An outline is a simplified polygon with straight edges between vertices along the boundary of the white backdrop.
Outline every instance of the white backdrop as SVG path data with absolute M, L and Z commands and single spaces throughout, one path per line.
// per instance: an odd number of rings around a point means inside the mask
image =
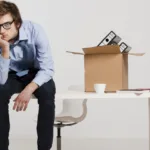
M 149 7 L 150 3 L 149 0 L 96 0 L 46 0 L 42 1 L 32 0 L 11 0 L 19 6 L 23 19 L 34 21 L 42 25 L 47 33 L 51 44 L 54 62 L 55 62 L 55 79 L 57 91 L 65 91 L 69 85 L 80 84 L 84 84 L 84 65 L 83 56 L 76 56 L 66 53 L 67 50 L 82 52 L 83 47 L 93 46 L 97 45 L 106 34 L 112 30 L 122 37 L 123 41 L 130 45 L 132 48 L 132 52 L 145 52 L 146 54 L 141 57 L 134 57 L 136 56 L 129 57 L 129 88 L 140 87 L 150 87 L 150 82 L 149 78 L 150 74 L 149 67 L 150 62 L 149 41 L 150 27 L 149 14 L 150 12 Z M 67 128 L 62 131 L 65 137 L 92 137 L 105 138 L 103 137 L 111 138 L 147 138 L 148 134 L 147 105 L 147 100 L 143 99 L 139 100 L 112 100 L 100 101 L 89 100 L 88 104 L 88 115 L 84 122 L 72 128 Z M 33 119 L 37 112 L 37 106 L 35 101 L 32 100 L 26 113 L 17 113 L 12 111 L 12 106 L 13 102 L 11 102 L 10 108 L 12 129 L 11 132 L 11 136 L 16 137 L 35 137 L 35 123 Z M 60 111 L 61 105 L 60 101 L 56 101 L 57 107 L 57 112 Z

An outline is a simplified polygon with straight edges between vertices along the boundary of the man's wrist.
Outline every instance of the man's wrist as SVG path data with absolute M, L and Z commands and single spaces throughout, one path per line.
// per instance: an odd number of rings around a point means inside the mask
M 26 90 L 27 89 L 31 91 L 31 93 L 35 93 L 34 92 L 38 87 L 38 85 L 36 83 L 32 82 L 30 83 L 26 86 Z
M 2 56 L 7 59 L 9 59 L 10 54 L 9 50 L 9 46 L 6 46 L 2 47 Z

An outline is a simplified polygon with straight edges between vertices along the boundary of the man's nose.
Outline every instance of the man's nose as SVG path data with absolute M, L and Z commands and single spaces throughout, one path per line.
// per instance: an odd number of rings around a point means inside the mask
M 2 34 L 6 31 L 5 30 L 1 25 L 0 27 L 0 34 Z

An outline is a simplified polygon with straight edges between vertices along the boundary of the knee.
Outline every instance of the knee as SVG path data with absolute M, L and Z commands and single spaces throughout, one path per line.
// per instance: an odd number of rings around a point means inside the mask
M 54 105 L 55 98 L 55 94 L 56 90 L 55 89 L 55 85 L 53 81 L 54 80 L 52 80 L 48 82 L 43 85 L 38 89 L 36 90 L 34 94 L 37 99 L 38 99 L 38 103 L 41 104 Z
M 53 92 L 49 92 L 45 90 L 45 91 L 38 93 L 38 95 L 35 95 L 38 100 L 38 104 L 45 105 L 49 105 L 53 106 L 55 102 L 55 93 Z
M 5 84 L 4 85 L 0 85 L 0 104 L 10 103 L 9 102 L 10 97 L 11 99 L 11 93 L 8 86 Z
M 49 106 L 55 108 L 55 102 L 54 98 L 49 98 L 47 99 L 38 99 L 38 103 L 40 106 L 49 107 Z

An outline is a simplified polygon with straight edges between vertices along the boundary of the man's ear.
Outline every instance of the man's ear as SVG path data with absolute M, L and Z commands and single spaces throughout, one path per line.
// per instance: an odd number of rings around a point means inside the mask
M 16 25 L 17 29 L 19 29 L 21 25 L 22 24 L 18 23 Z

